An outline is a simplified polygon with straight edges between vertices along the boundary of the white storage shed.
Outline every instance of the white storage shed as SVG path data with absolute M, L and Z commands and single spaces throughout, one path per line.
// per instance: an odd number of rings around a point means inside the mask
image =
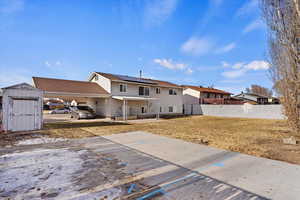
M 43 106 L 43 91 L 36 88 L 26 83 L 23 83 L 11 86 L 2 89 L 2 129 L 7 132 L 8 131 L 24 131 L 37 130 L 42 128 L 43 120 L 43 114 L 42 110 Z

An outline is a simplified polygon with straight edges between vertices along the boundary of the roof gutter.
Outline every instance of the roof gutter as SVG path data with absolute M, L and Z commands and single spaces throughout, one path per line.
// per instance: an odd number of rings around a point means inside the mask
M 109 79 L 113 82 L 125 83 L 130 84 L 141 85 L 148 86 L 159 87 L 170 88 L 174 88 L 183 89 L 183 87 L 179 86 L 166 86 L 158 84 L 150 84 L 135 82 L 125 81 L 121 80 L 117 80 Z
M 109 94 L 104 94 L 88 93 L 79 93 L 63 92 L 56 92 L 48 91 L 44 91 L 44 94 L 50 96 L 66 96 L 71 97 L 69 96 L 80 97 L 92 97 L 96 98 L 99 97 L 99 98 L 101 97 L 106 98 L 112 96 Z

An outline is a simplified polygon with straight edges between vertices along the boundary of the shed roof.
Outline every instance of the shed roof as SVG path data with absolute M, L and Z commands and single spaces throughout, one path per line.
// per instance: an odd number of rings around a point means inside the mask
M 70 93 L 93 94 L 107 94 L 109 93 L 96 83 L 95 82 L 81 81 L 70 80 L 60 79 L 49 78 L 37 77 L 32 77 L 35 87 L 40 89 L 46 92 Z
M 221 90 L 213 88 L 202 87 L 198 86 L 184 85 L 183 86 L 184 88 L 188 88 L 201 92 L 211 93 L 220 94 L 225 94 L 230 95 L 231 93 Z
M 181 89 L 181 86 L 167 81 L 158 80 L 146 78 L 142 78 L 130 76 L 121 75 L 108 73 L 98 72 L 93 72 L 107 78 L 113 81 L 122 81 L 131 82 L 121 77 L 127 77 L 129 79 L 135 79 L 143 81 L 146 81 L 145 84 L 149 84 L 146 82 L 152 82 L 157 85 L 159 86 L 170 87 L 180 87 Z

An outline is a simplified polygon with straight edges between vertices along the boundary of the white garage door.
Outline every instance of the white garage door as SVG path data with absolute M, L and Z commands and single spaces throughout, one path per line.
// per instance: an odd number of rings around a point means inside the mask
M 10 130 L 15 131 L 22 131 L 33 130 L 37 128 L 36 117 L 37 119 L 37 100 L 35 100 L 29 99 L 31 100 L 23 99 L 13 99 L 11 107 L 11 120 L 9 124 L 11 125 Z

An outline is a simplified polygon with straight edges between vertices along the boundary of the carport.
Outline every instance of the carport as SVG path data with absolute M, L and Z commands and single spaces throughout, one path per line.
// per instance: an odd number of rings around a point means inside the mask
M 37 77 L 33 77 L 33 82 L 36 88 L 38 88 L 44 91 L 44 97 L 49 98 L 59 98 L 65 101 L 70 102 L 74 100 L 83 104 L 89 105 L 96 113 L 99 116 L 106 116 L 106 105 L 109 97 L 110 97 L 109 93 L 96 83 L 92 82 L 82 81 L 69 80 L 59 79 L 47 78 Z

